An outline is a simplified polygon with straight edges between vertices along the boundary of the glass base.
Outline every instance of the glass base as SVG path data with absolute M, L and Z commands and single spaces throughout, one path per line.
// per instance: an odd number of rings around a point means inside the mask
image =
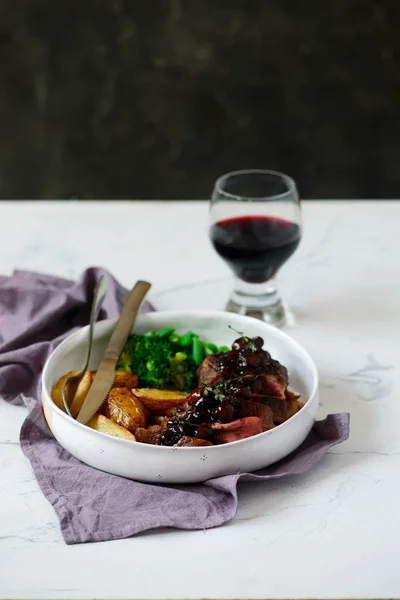
M 278 293 L 275 283 L 271 281 L 261 284 L 251 284 L 237 280 L 234 290 L 226 306 L 227 311 L 259 319 L 269 324 L 279 327 L 284 326 L 288 321 L 288 316 L 287 311 Z

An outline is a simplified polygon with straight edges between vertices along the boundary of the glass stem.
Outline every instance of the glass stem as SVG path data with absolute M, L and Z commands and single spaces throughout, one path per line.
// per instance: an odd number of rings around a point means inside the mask
M 280 297 L 275 280 L 271 279 L 266 282 L 258 284 L 248 283 L 236 278 L 235 282 L 234 289 L 226 307 L 226 310 L 261 319 L 276 326 L 282 326 L 285 322 L 285 310 Z

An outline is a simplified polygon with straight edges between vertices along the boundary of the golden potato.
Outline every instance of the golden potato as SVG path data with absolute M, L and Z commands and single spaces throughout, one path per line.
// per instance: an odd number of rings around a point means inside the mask
M 119 425 L 133 432 L 136 427 L 145 427 L 147 414 L 143 403 L 138 399 L 134 397 L 130 390 L 123 388 L 112 388 L 103 406 L 102 412 L 107 417 Z
M 87 395 L 89 390 L 92 383 L 92 376 L 90 372 L 86 371 L 79 384 L 72 402 L 70 405 L 70 410 L 72 417 L 76 418 L 80 410 Z
M 79 383 L 72 402 L 70 400 L 70 410 L 73 417 L 77 416 L 89 390 L 92 383 L 92 374 L 87 370 Z M 79 374 L 78 370 L 69 372 L 60 378 L 57 383 L 53 386 L 51 394 L 52 399 L 59 408 L 64 411 L 64 404 L 62 398 L 62 388 L 67 378 Z M 68 395 L 68 388 L 67 393 Z
M 87 426 L 100 432 L 105 433 L 112 436 L 130 440 L 132 441 L 136 441 L 135 437 L 132 433 L 127 430 L 106 417 L 106 416 L 100 414 L 96 414 L 87 422 Z
M 51 392 L 51 396 L 53 401 L 61 410 L 65 411 L 62 396 L 62 389 L 65 381 L 68 377 L 79 374 L 79 370 L 74 370 L 76 371 L 71 371 L 61 377 L 53 387 Z
M 125 388 L 130 389 L 135 388 L 138 384 L 138 377 L 134 374 L 129 371 L 117 370 L 116 373 L 116 377 L 114 382 L 113 387 L 120 388 Z
M 138 376 L 129 371 L 120 370 L 116 370 L 116 376 L 112 387 L 115 388 L 115 387 L 120 388 L 125 388 L 129 389 L 134 388 L 138 385 Z M 93 380 L 97 372 L 96 370 L 90 372 L 92 375 Z
M 169 390 L 164 390 L 149 388 L 136 388 L 131 390 L 135 398 L 139 399 L 149 410 L 157 412 L 162 412 L 168 409 L 181 404 L 186 400 L 187 394 L 179 391 Z

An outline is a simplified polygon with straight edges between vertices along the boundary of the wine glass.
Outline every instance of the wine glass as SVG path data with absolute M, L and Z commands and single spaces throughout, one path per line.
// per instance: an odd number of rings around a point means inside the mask
M 212 244 L 217 252 L 226 262 L 236 276 L 234 289 L 226 307 L 228 311 L 255 317 L 279 327 L 286 323 L 287 314 L 279 294 L 274 278 L 279 269 L 295 251 L 299 244 L 301 236 L 301 214 L 299 197 L 294 180 L 285 174 L 274 171 L 258 169 L 250 169 L 231 172 L 220 177 L 215 184 L 210 205 L 209 218 L 209 233 Z

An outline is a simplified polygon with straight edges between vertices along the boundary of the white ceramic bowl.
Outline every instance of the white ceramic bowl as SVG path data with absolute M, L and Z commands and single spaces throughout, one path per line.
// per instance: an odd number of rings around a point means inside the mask
M 189 330 L 195 331 L 205 340 L 220 345 L 230 345 L 237 336 L 228 325 L 250 337 L 258 335 L 264 337 L 264 348 L 288 368 L 290 388 L 300 394 L 305 406 L 290 419 L 272 430 L 239 441 L 217 446 L 203 447 L 169 447 L 149 445 L 112 437 L 88 428 L 71 418 L 53 403 L 50 394 L 53 385 L 62 375 L 71 370 L 80 368 L 84 361 L 86 350 L 88 327 L 83 328 L 69 337 L 54 350 L 45 365 L 42 377 L 42 397 L 45 416 L 52 433 L 61 445 L 81 461 L 98 469 L 117 475 L 146 482 L 183 483 L 204 481 L 210 478 L 240 472 L 251 472 L 267 466 L 285 457 L 304 441 L 314 422 L 318 406 L 318 374 L 313 360 L 301 346 L 281 331 L 255 319 L 224 312 L 198 311 L 164 311 L 138 316 L 134 329 L 137 334 L 172 326 L 181 334 Z M 90 369 L 96 369 L 101 359 L 115 323 L 115 319 L 98 322 L 95 327 L 94 340 Z

